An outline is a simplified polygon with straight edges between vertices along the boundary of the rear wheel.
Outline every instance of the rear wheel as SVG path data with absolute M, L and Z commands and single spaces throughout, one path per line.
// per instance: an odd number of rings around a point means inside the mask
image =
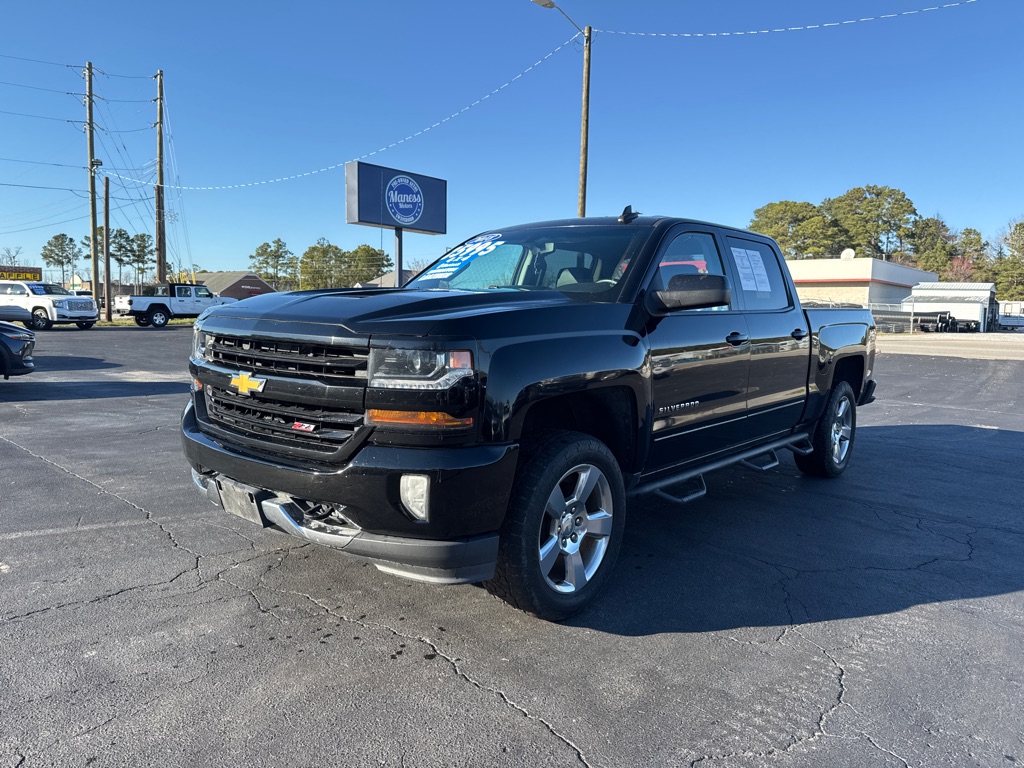
M 856 403 L 853 391 L 849 383 L 842 381 L 835 385 L 830 393 L 824 413 L 815 427 L 811 436 L 813 451 L 806 455 L 795 454 L 796 466 L 806 474 L 819 477 L 834 478 L 842 474 L 848 465 L 853 447 L 856 429 Z
M 45 310 L 41 308 L 38 308 L 32 311 L 32 318 L 28 325 L 32 330 L 47 330 L 51 329 L 53 324 Z
M 160 308 L 155 308 L 150 310 L 147 316 L 149 324 L 156 328 L 161 328 L 167 325 L 170 318 L 167 310 Z
M 621 546 L 625 522 L 625 496 L 621 472 L 615 458 L 603 443 L 584 434 L 569 432 L 552 432 L 541 437 L 532 446 L 524 447 L 525 454 L 515 482 L 513 496 L 500 536 L 496 576 L 485 585 L 490 591 L 521 610 L 547 620 L 562 620 L 578 612 L 595 597 L 608 579 Z

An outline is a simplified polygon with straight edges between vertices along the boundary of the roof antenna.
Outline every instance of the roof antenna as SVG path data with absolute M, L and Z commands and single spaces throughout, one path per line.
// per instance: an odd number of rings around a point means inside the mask
M 639 213 L 633 211 L 631 205 L 627 205 L 618 219 L 619 223 L 630 223 L 634 220 L 639 217 Z

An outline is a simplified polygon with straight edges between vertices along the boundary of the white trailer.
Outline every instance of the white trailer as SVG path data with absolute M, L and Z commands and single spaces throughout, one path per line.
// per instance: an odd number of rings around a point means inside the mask
M 999 301 L 999 311 L 998 324 L 1001 329 L 1011 329 L 1024 328 L 1024 301 Z

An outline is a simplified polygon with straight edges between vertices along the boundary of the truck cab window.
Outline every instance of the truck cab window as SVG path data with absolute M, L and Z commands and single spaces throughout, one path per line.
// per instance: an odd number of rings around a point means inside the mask
M 695 232 L 685 232 L 674 237 L 660 257 L 658 267 L 651 284 L 651 290 L 659 291 L 667 289 L 673 277 L 685 274 L 700 274 L 725 275 L 721 258 L 713 236 L 709 233 Z M 689 311 L 725 311 L 732 308 L 728 306 L 724 306 Z
M 772 310 L 785 309 L 793 305 L 775 252 L 767 244 L 730 237 L 727 238 L 733 260 L 735 264 L 744 301 L 745 310 Z

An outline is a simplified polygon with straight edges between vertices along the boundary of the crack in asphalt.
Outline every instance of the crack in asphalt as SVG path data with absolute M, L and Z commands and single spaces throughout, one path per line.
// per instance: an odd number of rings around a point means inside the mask
M 262 579 L 274 569 L 270 569 L 261 578 L 259 586 L 270 591 L 302 598 L 317 606 L 325 614 L 342 621 L 372 631 L 385 631 L 391 633 L 394 637 L 419 643 L 429 648 L 432 654 L 441 659 L 450 667 L 457 677 L 480 691 L 495 696 L 506 706 L 524 717 L 541 725 L 555 738 L 573 751 L 579 763 L 588 768 L 593 768 L 581 748 L 568 737 L 560 732 L 552 723 L 541 716 L 533 714 L 525 707 L 516 702 L 505 692 L 498 688 L 486 684 L 471 676 L 460 664 L 461 659 L 445 652 L 433 641 L 428 637 L 407 633 L 383 623 L 365 620 L 365 615 L 355 619 L 333 609 L 314 596 L 297 591 L 276 589 L 261 583 Z
M 828 722 L 840 708 L 846 707 L 859 716 L 859 712 L 846 700 L 848 691 L 848 673 L 835 654 L 806 636 L 795 626 L 789 626 L 776 641 L 780 643 L 787 634 L 792 633 L 825 657 L 835 670 L 837 690 L 834 701 L 827 706 L 819 716 L 812 733 L 806 736 L 795 736 L 784 745 L 763 750 L 746 750 L 710 755 L 703 755 L 690 761 L 690 768 L 712 761 L 739 758 L 754 758 L 763 759 L 787 754 L 800 747 L 820 741 L 823 737 L 848 738 L 829 733 L 827 729 Z M 905 768 L 911 768 L 907 760 L 892 750 L 883 746 L 872 735 L 857 727 L 856 732 L 874 748 L 900 761 Z
M 581 748 L 543 717 L 532 713 L 500 689 L 486 684 L 469 675 L 459 663 L 460 659 L 443 651 L 438 645 L 426 637 L 405 633 L 386 624 L 356 619 L 339 613 L 311 595 L 295 591 L 275 589 L 264 584 L 264 579 L 283 565 L 288 555 L 312 545 L 305 544 L 284 548 L 284 554 L 259 577 L 256 587 L 302 598 L 315 605 L 327 615 L 368 630 L 384 630 L 399 638 L 421 643 L 446 662 L 457 677 L 479 690 L 497 697 L 507 707 L 530 720 L 539 723 L 554 737 L 573 751 L 578 761 L 588 768 L 593 768 Z M 3 619 L 0 623 L 7 623 L 75 605 L 86 605 L 104 601 L 130 592 L 169 584 L 190 573 L 196 572 L 202 585 L 201 562 L 204 556 L 180 543 L 169 529 L 154 519 L 150 511 L 62 465 L 36 453 L 1 435 L 1 440 L 98 490 L 102 494 L 112 497 L 145 515 L 145 520 L 160 528 L 174 549 L 185 551 L 194 558 L 193 564 L 170 579 L 128 587 L 86 600 L 47 607 Z M 214 579 L 250 596 L 260 612 L 269 615 L 283 625 L 288 622 L 263 605 L 256 591 L 231 582 L 224 575 L 240 565 L 274 553 L 263 552 L 252 558 L 235 563 L 214 575 Z M 104 727 L 124 715 L 116 715 L 103 723 L 89 728 L 74 738 Z M 239 534 L 255 550 L 255 542 Z

